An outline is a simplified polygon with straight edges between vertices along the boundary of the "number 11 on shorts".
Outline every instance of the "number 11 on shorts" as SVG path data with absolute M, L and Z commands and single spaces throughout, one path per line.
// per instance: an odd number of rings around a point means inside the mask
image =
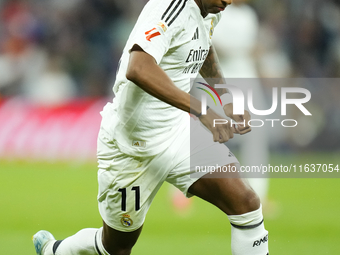
M 135 191 L 135 209 L 137 212 L 140 208 L 140 186 L 135 186 L 130 189 L 134 191 Z M 126 211 L 126 188 L 118 189 L 118 191 L 122 193 L 122 197 L 121 208 L 122 211 Z

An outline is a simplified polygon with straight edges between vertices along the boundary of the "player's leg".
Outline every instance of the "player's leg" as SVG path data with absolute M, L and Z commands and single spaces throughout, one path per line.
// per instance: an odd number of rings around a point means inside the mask
M 258 197 L 254 191 L 248 183 L 243 179 L 239 178 L 235 178 L 235 175 L 229 178 L 226 173 L 221 174 L 221 173 L 216 172 L 214 173 L 210 173 L 202 177 L 191 185 L 188 191 L 191 194 L 199 197 L 215 205 L 216 206 L 228 215 L 242 214 L 247 212 L 257 210 L 260 206 L 260 201 Z M 236 168 L 238 164 L 231 164 L 231 166 Z M 225 178 L 220 178 L 222 174 Z
M 43 255 L 121 255 L 130 254 L 132 248 L 136 242 L 141 232 L 145 217 L 153 199 L 167 175 L 169 164 L 164 164 L 168 159 L 166 151 L 154 156 L 141 158 L 123 154 L 114 143 L 109 142 L 105 135 L 101 131 L 98 141 L 98 161 L 99 165 L 98 176 L 98 185 L 99 183 L 98 198 L 99 210 L 104 222 L 103 227 L 99 229 L 83 229 L 74 235 L 63 240 L 57 241 L 53 240 L 53 236 L 46 235 L 36 239 L 41 241 L 34 242 L 40 247 L 36 254 Z
M 37 255 L 62 255 L 66 254 L 71 255 L 76 255 L 80 254 L 85 255 L 96 255 L 101 254 L 106 255 L 108 254 L 104 249 L 101 243 L 101 238 L 102 228 L 99 229 L 89 228 L 87 229 L 83 229 L 78 232 L 74 235 L 67 238 L 63 240 L 55 240 L 51 233 L 44 231 L 40 231 L 33 236 L 33 241 L 36 251 Z
M 179 146 L 179 150 L 175 158 L 177 160 L 176 167 L 168 174 L 167 181 L 177 187 L 187 196 L 195 195 L 215 205 L 228 215 L 229 220 L 232 225 L 232 249 L 233 255 L 264 255 L 268 254 L 267 231 L 264 229 L 262 211 L 259 198 L 247 182 L 239 177 L 237 171 L 229 166 L 239 167 L 239 162 L 226 146 L 212 141 L 211 134 L 200 126 L 198 122 L 191 120 L 190 127 L 190 136 L 188 136 L 188 140 Z M 214 170 L 216 166 L 225 166 L 233 171 L 226 173 L 222 173 L 210 171 L 209 174 L 201 170 Z M 185 131 L 182 135 L 185 136 Z M 183 137 L 183 140 L 187 139 Z
M 269 161 L 269 143 L 270 131 L 267 125 L 262 126 L 264 127 L 252 128 L 252 132 L 246 135 L 237 137 L 237 141 L 240 145 L 240 161 L 243 166 L 256 166 L 267 165 Z M 250 79 L 246 82 L 240 82 L 236 85 L 244 92 L 245 96 L 250 89 L 252 92 L 252 96 L 256 109 L 267 109 L 270 107 L 267 102 L 262 86 L 258 79 Z M 254 174 L 254 176 L 250 176 L 248 180 L 251 186 L 261 199 L 262 204 L 266 203 L 267 199 L 269 184 L 269 179 L 267 175 L 258 174 Z M 256 119 L 260 119 L 265 123 L 266 116 L 252 116 Z M 247 104 L 245 109 L 250 112 Z
M 206 174 L 211 178 L 202 177 L 198 179 L 193 171 L 185 175 L 185 168 L 188 169 L 189 165 L 188 159 L 186 160 L 169 173 L 167 181 L 177 187 L 187 196 L 195 195 L 211 203 L 219 208 L 226 213 L 231 224 L 232 233 L 231 236 L 231 246 L 233 255 L 267 255 L 268 251 L 268 233 L 264 227 L 262 209 L 259 199 L 257 195 L 246 181 L 240 178 L 216 178 L 219 173 Z
M 103 222 L 103 228 L 100 242 L 107 253 L 113 255 L 126 255 L 130 253 L 141 232 L 147 212 L 155 196 L 165 179 L 169 168 L 167 164 L 163 163 L 167 161 L 167 153 L 164 151 L 156 155 L 143 157 L 136 157 L 122 153 L 114 142 L 107 142 L 105 135 L 100 135 L 98 141 L 98 159 L 99 165 L 98 178 L 99 188 L 98 195 L 99 209 Z
M 134 231 L 130 232 L 122 232 L 114 229 L 110 227 L 104 222 L 103 223 L 103 228 L 102 243 L 105 249 L 109 254 L 114 255 L 126 255 L 130 254 L 133 247 L 137 241 L 138 238 L 142 230 L 142 227 Z
M 38 255 L 80 255 L 78 254 L 87 255 L 129 255 L 141 232 L 142 227 L 132 232 L 123 232 L 115 230 L 108 226 L 103 221 L 103 227 L 99 229 L 92 228 L 80 230 L 78 233 L 63 240 L 55 240 L 53 236 L 46 231 L 40 231 L 33 237 L 36 249 Z
M 222 211 L 228 215 L 232 230 L 232 235 L 231 246 L 233 255 L 264 255 L 268 254 L 268 232 L 265 230 L 263 220 L 262 209 L 259 198 L 247 182 L 240 178 L 229 178 L 225 176 L 227 178 L 219 178 L 219 173 L 213 173 L 208 176 L 209 178 L 202 177 L 190 186 L 189 193 L 197 196 L 207 201 L 221 209 Z

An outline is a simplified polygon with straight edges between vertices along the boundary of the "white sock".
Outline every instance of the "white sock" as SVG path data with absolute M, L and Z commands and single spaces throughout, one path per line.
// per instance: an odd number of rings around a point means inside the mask
M 111 255 L 107 252 L 106 252 L 102 244 L 102 228 L 99 229 L 89 228 L 81 230 L 74 235 L 67 238 L 62 241 L 57 248 L 54 255 Z M 52 255 L 50 248 L 54 249 L 52 245 L 46 248 L 44 255 Z
M 231 247 L 233 255 L 265 255 L 269 254 L 268 247 L 268 231 L 264 227 L 262 211 L 262 205 L 260 208 L 254 211 L 245 214 L 239 215 L 228 215 L 229 220 L 231 224 Z

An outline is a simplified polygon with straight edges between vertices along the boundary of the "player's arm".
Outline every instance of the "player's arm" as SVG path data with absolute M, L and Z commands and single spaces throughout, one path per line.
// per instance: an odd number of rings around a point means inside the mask
M 215 48 L 211 45 L 209 52 L 205 61 L 200 71 L 201 76 L 208 82 L 210 86 L 214 87 L 216 83 L 217 84 L 226 84 L 221 67 L 220 66 L 219 62 Z M 224 112 L 230 118 L 239 123 L 245 122 L 247 125 L 240 125 L 236 128 L 236 132 L 240 134 L 245 134 L 251 131 L 251 128 L 248 123 L 251 117 L 248 111 L 245 111 L 244 115 L 233 115 L 233 105 L 234 104 L 230 103 L 223 106 Z M 215 89 L 220 96 L 226 93 L 230 93 L 224 88 Z
M 222 143 L 227 141 L 233 137 L 233 129 L 228 125 L 216 125 L 214 128 L 213 121 L 215 119 L 219 119 L 223 118 L 216 113 L 212 109 L 208 109 L 207 115 L 201 115 L 201 102 L 187 93 L 177 88 L 173 82 L 164 71 L 158 65 L 153 57 L 147 53 L 139 46 L 135 44 L 131 50 L 128 67 L 126 74 L 126 78 L 138 86 L 146 92 L 162 101 L 189 113 L 190 112 L 199 117 L 200 121 L 212 132 L 214 141 Z
M 215 48 L 211 46 L 208 54 L 205 61 L 202 66 L 199 73 L 200 73 L 202 77 L 206 79 L 210 86 L 215 87 L 215 84 L 224 84 L 226 83 L 224 79 L 223 73 L 221 68 L 219 62 Z M 218 88 L 220 89 L 216 89 L 216 90 L 220 96 L 226 93 L 228 93 L 227 89 L 223 88 Z
M 146 92 L 162 101 L 163 101 L 186 112 L 191 112 L 196 115 L 199 115 L 201 111 L 201 105 L 200 101 L 192 97 L 188 94 L 176 87 L 172 80 L 168 76 L 163 69 L 159 67 L 153 57 L 147 53 L 139 46 L 135 44 L 131 50 L 128 67 L 126 74 L 126 78 L 134 83 Z

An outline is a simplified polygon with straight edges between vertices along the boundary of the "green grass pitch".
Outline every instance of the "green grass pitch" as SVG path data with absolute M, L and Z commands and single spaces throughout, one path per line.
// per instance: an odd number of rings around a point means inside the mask
M 0 165 L 0 240 L 1 254 L 28 255 L 35 253 L 30 237 L 41 228 L 51 231 L 58 240 L 71 235 L 84 227 L 99 227 L 101 223 L 96 200 L 97 187 L 95 163 L 53 163 L 10 161 L 1 160 Z M 270 247 L 270 253 L 277 255 L 297 254 L 310 255 L 339 254 L 340 248 L 340 179 L 270 179 L 269 198 L 276 203 L 276 213 L 268 213 L 265 221 L 266 227 L 269 231 Z M 175 213 L 170 202 L 168 185 L 164 185 L 157 196 L 148 214 L 142 234 L 131 254 L 146 255 L 159 254 L 166 255 L 181 254 L 230 255 L 230 227 L 226 216 L 217 209 L 203 201 L 193 197 L 193 206 L 189 212 L 183 213 Z M 326 154 L 305 154 L 293 157 L 288 155 L 272 157 L 272 164 L 308 163 L 335 163 L 340 164 L 339 153 L 332 155 Z

